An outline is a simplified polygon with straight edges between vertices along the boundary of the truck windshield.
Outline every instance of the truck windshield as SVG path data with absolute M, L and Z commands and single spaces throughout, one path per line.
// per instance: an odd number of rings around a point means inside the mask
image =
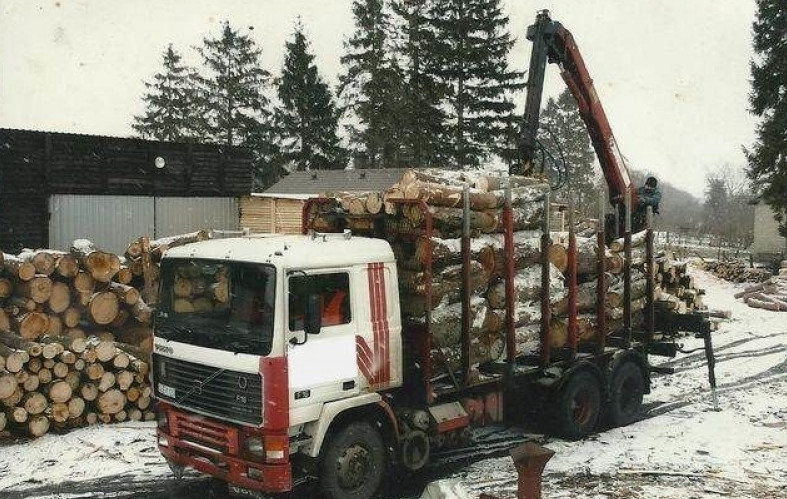
M 269 265 L 197 259 L 164 259 L 161 268 L 161 294 L 155 320 L 155 332 L 158 337 L 201 346 L 241 353 L 267 355 L 271 352 L 274 318 L 275 268 Z

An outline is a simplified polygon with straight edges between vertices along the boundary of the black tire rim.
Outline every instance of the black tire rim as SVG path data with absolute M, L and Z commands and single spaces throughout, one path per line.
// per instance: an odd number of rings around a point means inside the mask
M 593 396 L 586 390 L 580 390 L 573 397 L 569 408 L 572 419 L 577 426 L 584 427 L 590 423 L 593 415 Z
M 371 471 L 373 465 L 370 451 L 358 443 L 346 448 L 339 457 L 337 461 L 337 477 L 339 486 L 345 490 L 356 490 L 362 487 Z

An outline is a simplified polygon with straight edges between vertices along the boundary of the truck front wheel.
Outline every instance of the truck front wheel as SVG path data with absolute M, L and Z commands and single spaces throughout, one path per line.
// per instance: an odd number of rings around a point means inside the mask
M 560 437 L 571 440 L 576 440 L 584 437 L 590 433 L 595 427 L 600 414 L 601 398 L 601 392 L 598 379 L 589 372 L 583 371 L 572 374 L 559 393 L 555 408 L 556 412 L 554 422 L 556 426 L 556 432 Z
M 641 370 L 637 365 L 630 361 L 624 363 L 614 371 L 610 385 L 609 423 L 614 427 L 625 426 L 636 420 L 640 412 L 645 390 L 645 380 Z
M 321 461 L 320 481 L 323 492 L 329 499 L 367 499 L 373 496 L 380 486 L 384 475 L 385 453 L 383 441 L 379 432 L 367 422 L 353 422 L 342 428 L 327 441 L 327 447 Z

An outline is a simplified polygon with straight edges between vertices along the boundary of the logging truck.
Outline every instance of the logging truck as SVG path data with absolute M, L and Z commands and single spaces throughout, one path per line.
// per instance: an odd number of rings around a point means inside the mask
M 302 236 L 254 236 L 198 242 L 171 249 L 162 260 L 159 304 L 155 314 L 152 380 L 157 401 L 158 447 L 177 474 L 186 466 L 227 481 L 233 491 L 252 495 L 284 492 L 315 478 L 330 499 L 372 498 L 390 468 L 417 472 L 443 451 L 472 444 L 474 427 L 499 423 L 541 423 L 563 438 L 579 439 L 593 431 L 602 419 L 614 427 L 636 420 L 653 371 L 648 355 L 675 355 L 677 347 L 669 331 L 656 331 L 656 322 L 675 328 L 706 328 L 701 320 L 657 321 L 652 229 L 632 238 L 629 210 L 615 210 L 629 220 L 622 238 L 622 256 L 615 260 L 606 244 L 603 224 L 597 224 L 595 237 L 579 245 L 570 222 L 564 268 L 556 268 L 549 224 L 550 188 L 513 170 L 502 186 L 471 189 L 449 185 L 450 179 L 413 174 L 392 187 L 373 213 L 344 209 L 336 198 L 312 199 L 304 207 Z M 623 202 L 631 187 L 624 167 L 602 161 L 615 205 Z M 528 38 L 566 37 L 542 12 Z M 615 305 L 607 298 L 614 278 L 622 290 Z M 541 65 L 555 43 L 539 43 Z M 600 142 L 612 140 L 605 120 Z M 605 158 L 612 158 L 618 149 L 607 148 Z M 612 270 L 610 260 L 623 263 Z
M 531 330 L 519 326 L 516 284 L 520 267 L 510 202 L 502 206 L 502 265 L 495 265 L 504 288 L 503 331 L 486 331 L 474 304 L 478 293 L 472 283 L 473 241 L 471 224 L 461 239 L 457 306 L 432 302 L 433 270 L 428 255 L 421 270 L 426 308 L 421 314 L 404 313 L 400 274 L 407 265 L 394 250 L 406 236 L 400 234 L 393 243 L 379 237 L 361 237 L 350 232 L 219 239 L 172 248 L 162 260 L 160 302 L 156 313 L 152 376 L 158 404 L 158 447 L 176 471 L 186 466 L 226 480 L 236 491 L 283 492 L 306 480 L 318 478 L 325 493 L 333 498 L 370 497 L 378 488 L 389 465 L 417 472 L 442 450 L 470 444 L 473 426 L 527 421 L 532 417 L 550 422 L 552 431 L 575 440 L 594 430 L 603 415 L 613 426 L 633 422 L 651 382 L 648 354 L 675 355 L 675 343 L 659 340 L 653 329 L 653 294 L 646 294 L 644 314 L 633 314 L 630 298 L 623 302 L 623 321 L 613 326 L 606 301 L 604 236 L 599 230 L 596 319 L 588 337 L 579 331 L 576 243 L 570 233 L 567 293 L 567 338 L 556 344 L 552 316 L 554 297 L 538 291 L 531 308 L 540 310 L 534 335 L 522 340 Z M 539 248 L 537 289 L 554 289 L 546 224 Z M 315 201 L 305 220 L 329 217 L 357 226 L 360 219 Z M 425 201 L 401 200 L 422 208 L 426 230 L 418 240 L 437 243 L 430 207 Z M 651 232 L 647 233 L 645 268 L 653 268 Z M 623 275 L 630 275 L 630 257 L 624 264 Z M 652 286 L 652 272 L 646 272 L 648 286 Z M 624 237 L 631 252 L 630 233 Z M 430 331 L 441 325 L 440 335 Z

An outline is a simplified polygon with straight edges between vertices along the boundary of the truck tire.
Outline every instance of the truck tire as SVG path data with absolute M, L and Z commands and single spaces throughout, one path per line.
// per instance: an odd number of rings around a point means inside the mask
M 329 439 L 320 464 L 320 482 L 323 493 L 330 499 L 370 499 L 380 487 L 385 471 L 385 448 L 380 432 L 367 422 L 353 422 L 343 427 Z
M 601 391 L 597 377 L 586 371 L 581 371 L 571 375 L 569 379 L 563 386 L 559 392 L 555 406 L 556 412 L 554 420 L 556 435 L 568 440 L 579 440 L 592 432 L 599 419 L 601 403 Z
M 645 381 L 641 369 L 634 362 L 625 362 L 614 370 L 610 384 L 610 401 L 608 409 L 609 424 L 615 427 L 628 425 L 637 419 L 641 410 L 642 402 L 645 391 Z

